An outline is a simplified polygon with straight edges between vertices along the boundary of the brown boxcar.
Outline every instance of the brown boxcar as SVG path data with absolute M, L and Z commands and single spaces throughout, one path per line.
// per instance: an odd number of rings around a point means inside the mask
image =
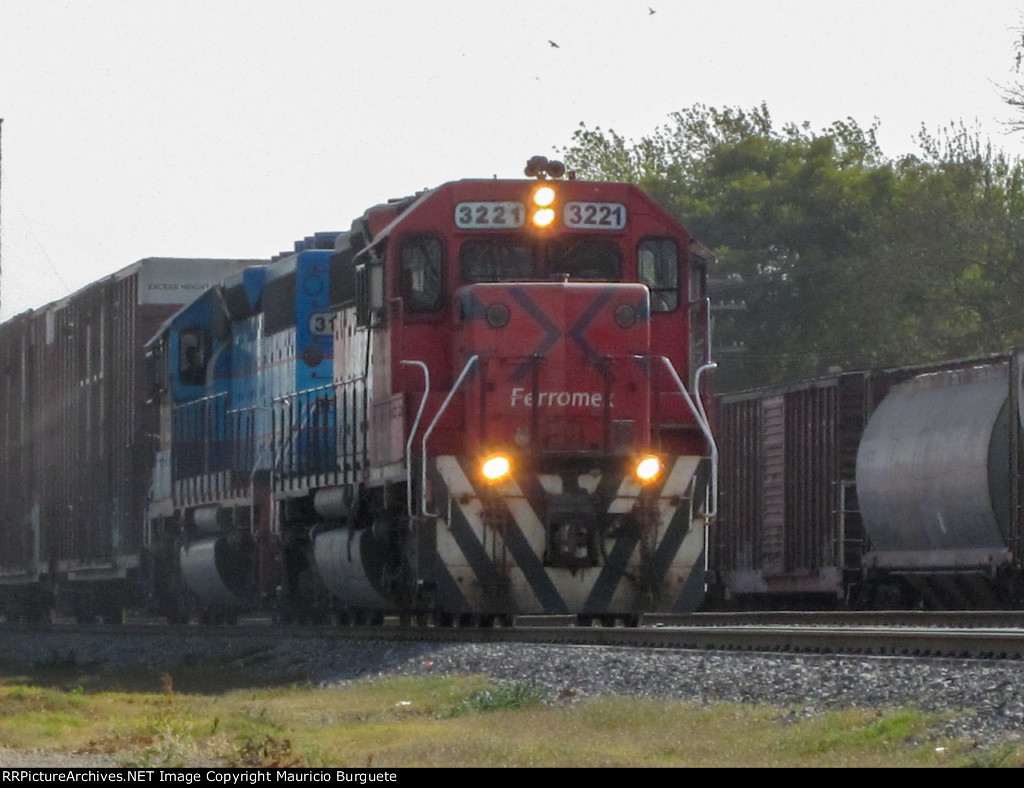
M 31 588 L 39 578 L 41 549 L 40 518 L 41 485 L 45 477 L 43 423 L 42 414 L 46 398 L 43 382 L 45 371 L 45 317 L 40 313 L 24 313 L 0 326 L 0 470 L 0 577 L 1 589 L 7 589 L 7 597 L 20 608 L 31 603 L 31 596 L 20 592 L 25 587 Z
M 858 571 L 863 537 L 856 509 L 854 472 L 858 440 L 869 410 L 871 375 L 855 373 L 723 396 L 718 399 L 718 437 L 721 465 L 718 520 L 709 537 L 710 562 L 715 578 L 714 591 L 717 599 L 754 607 L 804 606 L 808 603 L 833 604 L 843 600 L 850 575 Z
M 0 325 L 0 528 L 0 597 L 7 615 L 37 618 L 56 605 L 79 618 L 116 618 L 139 588 L 144 511 L 155 455 L 156 411 L 142 347 L 164 321 L 199 292 L 253 261 L 147 258 L 60 300 L 20 315 Z

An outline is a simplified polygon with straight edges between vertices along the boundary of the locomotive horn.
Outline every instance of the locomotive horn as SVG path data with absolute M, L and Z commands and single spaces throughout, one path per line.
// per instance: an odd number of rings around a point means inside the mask
M 542 178 L 548 164 L 546 157 L 540 156 L 533 156 L 528 161 L 524 173 L 528 177 L 535 177 Z
M 546 157 L 540 156 L 533 156 L 528 160 L 524 173 L 528 177 L 535 177 L 539 179 L 544 179 L 548 176 L 555 178 L 561 178 L 565 173 L 565 167 L 563 163 L 559 161 L 549 161 Z

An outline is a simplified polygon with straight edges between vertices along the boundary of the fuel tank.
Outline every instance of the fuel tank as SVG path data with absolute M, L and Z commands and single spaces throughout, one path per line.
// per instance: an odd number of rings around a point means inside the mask
M 342 604 L 373 610 L 389 610 L 395 605 L 381 585 L 384 562 L 383 547 L 375 540 L 370 528 L 354 532 L 346 527 L 317 534 L 314 543 L 314 561 L 325 586 Z
M 867 567 L 913 570 L 959 570 L 998 566 L 1011 558 L 1006 545 L 1009 537 L 1011 497 L 1011 412 L 1014 430 L 1020 423 L 1020 402 L 1010 408 L 1010 374 L 1007 364 L 970 367 L 921 375 L 893 388 L 873 413 L 864 432 L 857 455 L 856 472 L 858 499 L 871 550 L 864 559 Z
M 182 578 L 189 590 L 205 604 L 231 608 L 242 607 L 246 598 L 246 585 L 251 575 L 251 558 L 245 550 L 241 550 L 225 536 L 198 540 L 182 548 L 179 555 Z

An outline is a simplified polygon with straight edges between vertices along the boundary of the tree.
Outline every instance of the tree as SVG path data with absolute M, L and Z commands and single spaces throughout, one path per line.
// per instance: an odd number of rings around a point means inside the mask
M 1024 340 L 1024 256 L 1024 171 L 963 126 L 952 126 L 938 136 L 920 133 L 920 154 L 889 161 L 877 146 L 874 126 L 864 129 L 850 118 L 813 133 L 807 124 L 776 128 L 765 105 L 749 111 L 698 106 L 670 115 L 670 123 L 637 142 L 581 125 L 564 157 L 582 177 L 629 180 L 644 188 L 717 253 L 712 300 L 744 302 L 746 309 L 716 314 L 716 347 L 742 346 L 747 352 L 720 356 L 719 385 L 730 389 L 822 374 L 835 369 L 861 369 L 991 352 Z
M 902 324 L 900 357 L 949 358 L 1000 350 L 1024 340 L 1024 304 L 1020 295 L 1024 279 L 1024 175 L 1021 162 L 1013 162 L 982 139 L 980 132 L 953 123 L 937 137 L 922 131 L 919 137 L 921 157 L 907 157 L 899 163 L 900 226 L 890 228 L 890 236 L 898 240 L 903 272 L 892 291 Z
M 872 128 L 864 130 L 851 120 L 837 123 L 817 135 L 804 126 L 788 125 L 777 131 L 765 105 L 749 111 L 698 106 L 670 115 L 671 123 L 636 143 L 627 143 L 620 135 L 580 127 L 565 154 L 568 165 L 585 177 L 609 177 L 633 181 L 650 193 L 717 253 L 714 298 L 744 301 L 746 310 L 720 314 L 715 323 L 717 346 L 743 345 L 747 352 L 721 360 L 720 381 L 734 387 L 811 374 L 847 359 L 839 350 L 857 345 L 830 322 L 860 283 L 856 274 L 865 228 L 865 210 L 883 208 L 890 197 L 892 179 L 878 165 L 883 161 Z

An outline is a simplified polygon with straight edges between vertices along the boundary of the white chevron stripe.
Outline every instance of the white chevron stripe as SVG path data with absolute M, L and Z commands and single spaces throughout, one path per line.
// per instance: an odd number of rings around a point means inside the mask
M 552 474 L 540 474 L 538 477 L 542 488 L 550 495 L 555 495 L 562 494 L 563 490 L 563 484 L 560 476 Z
M 473 487 L 456 458 L 449 456 L 437 457 L 437 466 L 451 493 L 450 500 L 454 500 L 468 523 L 475 537 L 511 582 L 514 595 L 519 605 L 540 610 L 542 605 L 516 565 L 512 553 L 506 550 L 500 534 L 484 526 L 481 514 L 483 506 Z M 502 498 L 534 553 L 539 556 L 544 553 L 545 529 L 515 481 L 505 481 L 500 488 Z M 461 583 L 463 592 L 472 601 L 477 601 L 472 589 L 480 589 L 479 579 L 446 527 L 444 531 L 446 547 L 442 557 L 446 565 L 457 565 L 473 577 L 474 583 L 471 588 Z M 441 554 L 441 529 L 438 529 L 438 550 Z
M 438 500 L 437 508 L 450 514 L 452 506 L 457 506 L 476 539 L 509 580 L 511 592 L 519 610 L 539 612 L 542 608 L 540 600 L 505 546 L 499 533 L 484 527 L 482 516 L 483 506 L 472 483 L 454 456 L 441 456 L 434 460 L 449 492 L 447 506 Z M 693 507 L 689 491 L 702 458 L 686 456 L 676 459 L 656 502 L 658 520 L 653 541 L 661 543 L 678 508 L 671 499 L 681 497 L 683 507 Z M 511 479 L 501 484 L 498 490 L 515 524 L 536 556 L 543 556 L 547 538 L 545 526 L 517 483 Z M 437 533 L 437 551 L 470 604 L 483 606 L 483 589 L 481 583 L 451 534 L 449 521 L 441 519 Z M 662 588 L 663 593 L 671 597 L 677 595 L 693 571 L 704 571 L 700 560 L 705 544 L 705 529 L 698 519 L 686 533 L 679 551 L 673 558 Z M 546 569 L 547 575 L 570 610 L 580 611 L 601 573 L 602 567 L 574 570 Z M 623 479 L 608 512 L 623 515 L 635 506 L 641 486 L 627 476 Z M 609 613 L 634 610 L 633 585 L 624 579 L 616 587 L 609 603 Z M 542 487 L 549 495 L 562 492 L 562 481 L 557 475 L 545 474 L 538 477 Z M 628 573 L 639 571 L 643 554 L 638 545 L 627 560 Z M 585 474 L 579 479 L 581 487 L 592 484 L 595 489 L 600 480 L 599 475 Z
M 676 460 L 661 493 L 662 497 L 670 497 L 676 495 L 682 495 L 687 491 L 702 458 L 697 456 L 680 456 Z

